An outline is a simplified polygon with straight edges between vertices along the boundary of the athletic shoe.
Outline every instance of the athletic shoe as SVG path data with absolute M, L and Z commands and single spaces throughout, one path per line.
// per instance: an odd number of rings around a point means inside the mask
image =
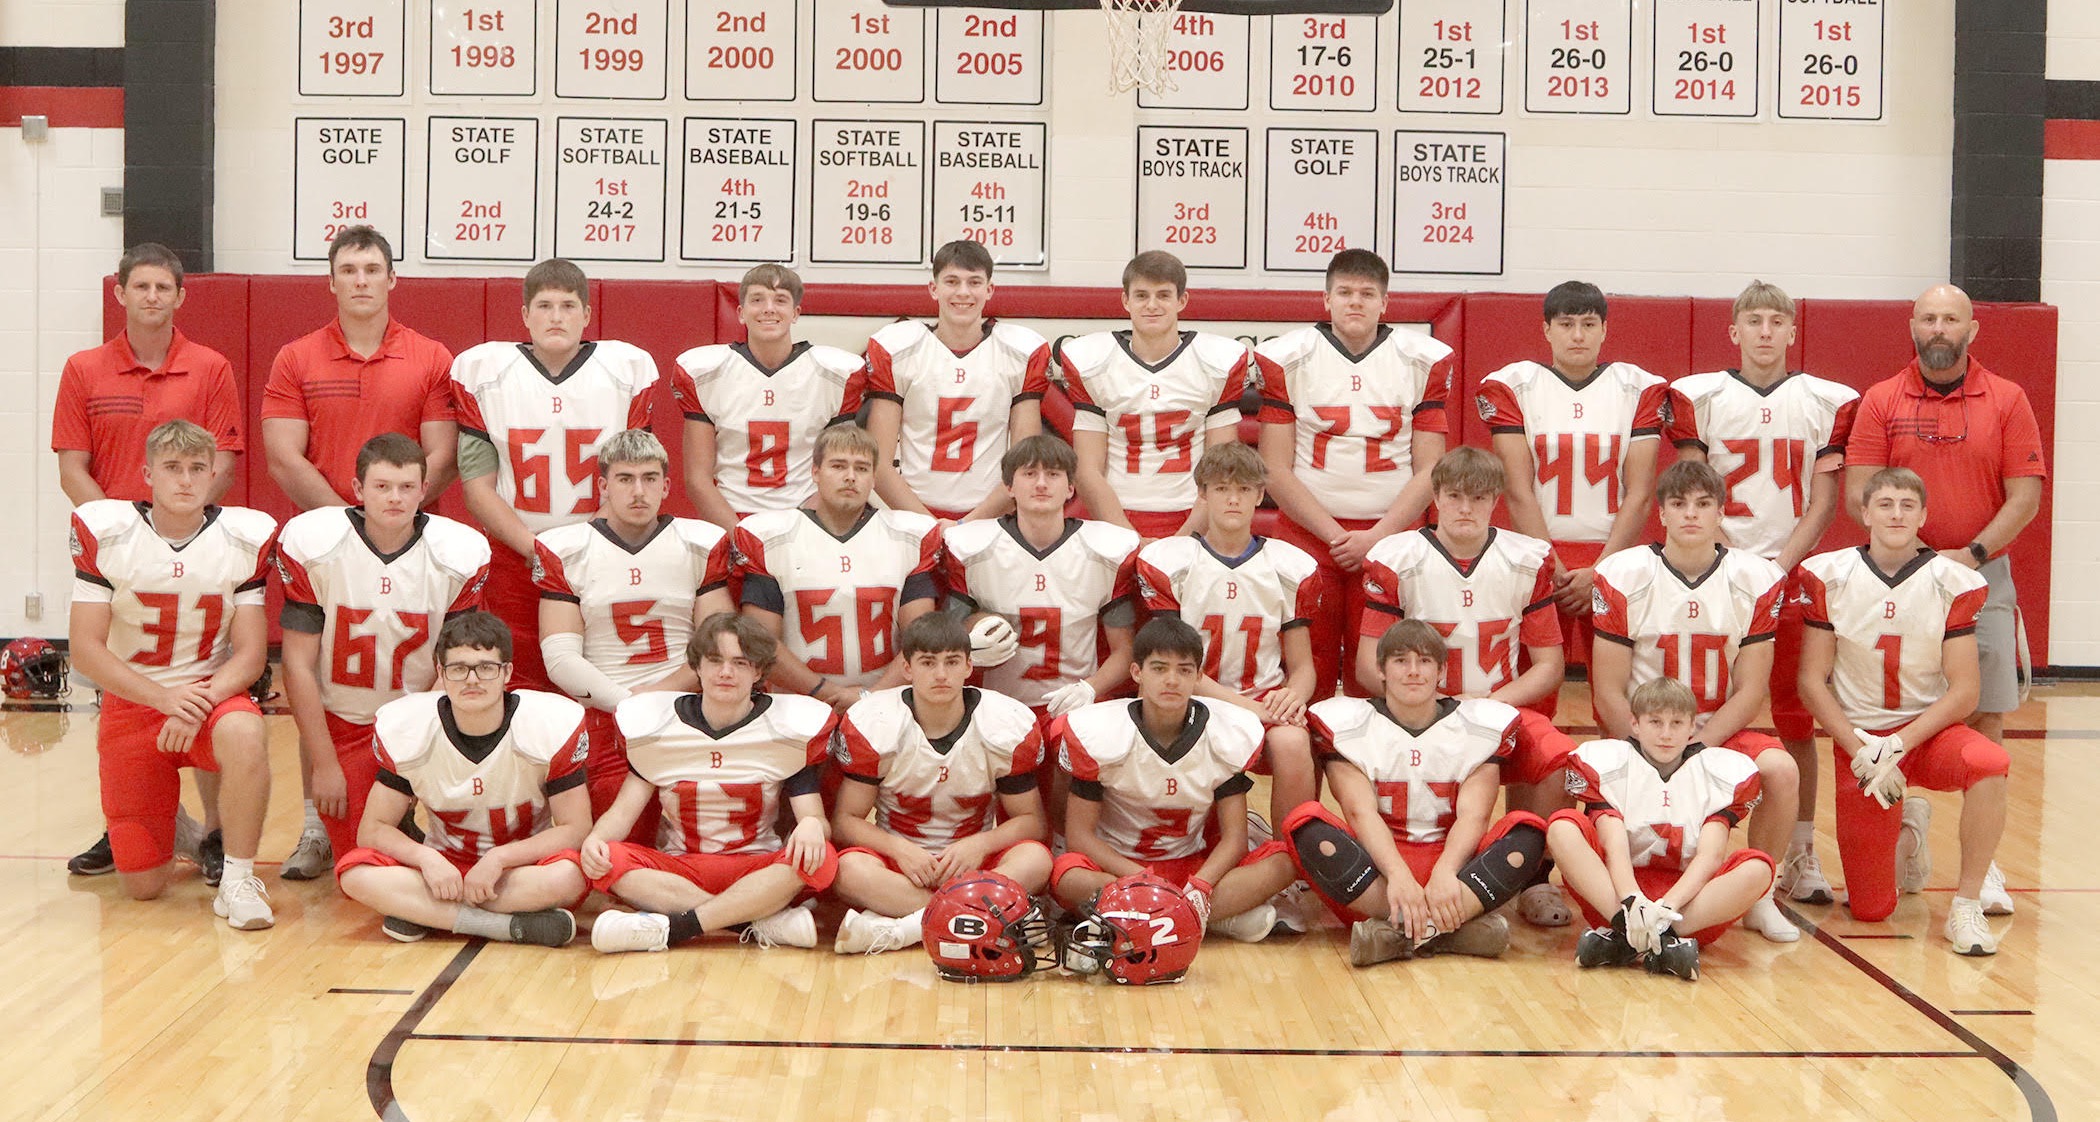
M 1912 796 L 1903 800 L 1901 814 L 1902 820 L 1896 845 L 1897 873 L 1896 879 L 1899 893 L 1914 894 L 1922 891 L 1931 875 L 1932 861 L 1929 840 L 1929 830 L 1932 813 L 1931 803 L 1921 797 Z
M 1613 926 L 1598 927 L 1585 932 L 1579 937 L 1576 952 L 1577 964 L 1584 968 L 1631 965 L 1639 960 L 1639 954 L 1628 941 L 1621 918 L 1615 918 Z
M 94 845 L 69 859 L 67 866 L 68 873 L 78 876 L 99 876 L 111 873 L 116 868 L 108 834 L 104 832 Z
M 251 875 L 231 884 L 223 886 L 215 897 L 213 906 L 215 914 L 225 919 L 230 927 L 239 930 L 257 930 L 271 927 L 274 923 L 274 914 L 268 903 L 266 888 L 260 878 Z
M 2006 916 L 2014 914 L 2015 908 L 2014 903 L 2006 889 L 2004 875 L 1996 863 L 1991 862 L 1979 896 L 1985 916 Z
M 1813 904 L 1830 904 L 1835 898 L 1831 886 L 1821 870 L 1818 857 L 1812 849 L 1791 851 L 1782 864 L 1776 882 L 1779 890 L 1795 902 Z
M 204 864 L 203 848 L 206 836 L 200 825 L 186 814 L 178 810 L 175 823 L 173 847 L 175 857 L 202 868 Z M 216 886 L 216 880 L 210 882 Z
M 398 917 L 388 916 L 383 921 L 382 930 L 385 935 L 399 942 L 412 943 L 420 941 L 429 935 L 432 929 L 424 925 Z
M 214 830 L 205 835 L 200 846 L 199 864 L 206 885 L 219 886 L 222 880 L 225 855 L 222 831 Z
M 593 948 L 602 953 L 643 952 L 660 952 L 668 949 L 669 917 L 660 913 L 607 911 L 600 914 L 593 923 L 591 938 Z
M 1743 927 L 1756 931 L 1769 941 L 1780 943 L 1791 943 L 1799 940 L 1801 933 L 1779 910 L 1774 899 L 1773 891 L 1769 891 L 1753 904 L 1742 918 Z
M 1435 935 L 1416 946 L 1414 954 L 1421 957 L 1454 954 L 1491 958 L 1500 957 L 1506 950 L 1510 941 L 1508 920 L 1501 915 L 1490 913 L 1468 921 L 1452 932 Z
M 1414 945 L 1401 928 L 1382 918 L 1367 918 L 1355 922 L 1351 927 L 1349 955 L 1352 966 L 1365 967 L 1389 961 L 1411 959 L 1414 955 Z
M 332 868 L 334 859 L 330 840 L 324 832 L 303 832 L 291 854 L 282 865 L 280 875 L 283 879 L 299 881 L 316 879 Z
M 1275 908 L 1279 924 L 1292 934 L 1303 934 L 1316 928 L 1325 909 L 1319 899 L 1305 882 L 1298 880 L 1272 897 L 1269 903 Z
M 1695 940 L 1683 937 L 1669 931 L 1660 933 L 1657 949 L 1646 956 L 1645 965 L 1648 973 L 1673 975 L 1689 981 L 1696 981 L 1699 975 L 1699 945 Z
M 1264 817 L 1257 812 L 1251 810 L 1247 811 L 1249 852 L 1273 840 L 1274 836 L 1273 829 Z
M 575 937 L 576 923 L 572 913 L 563 909 L 552 908 L 513 914 L 510 918 L 510 936 L 512 942 L 552 947 L 566 946 Z
M 1998 942 L 1989 927 L 1981 901 L 1956 898 L 1952 903 L 1943 931 L 1956 953 L 1967 956 L 1988 956 L 1997 953 Z
M 1573 916 L 1561 887 L 1549 882 L 1541 882 L 1525 889 L 1519 896 L 1519 913 L 1526 922 L 1538 927 L 1558 927 L 1570 925 Z
M 877 954 L 904 948 L 919 943 L 921 929 L 919 923 L 888 917 L 873 912 L 847 909 L 834 941 L 834 951 L 838 954 Z
M 1227 919 L 1214 919 L 1207 929 L 1244 943 L 1258 943 L 1267 938 L 1278 925 L 1277 911 L 1272 905 L 1264 903 Z
M 790 907 L 746 924 L 739 941 L 755 941 L 763 948 L 782 946 L 813 948 L 818 945 L 816 924 L 812 913 L 805 907 Z

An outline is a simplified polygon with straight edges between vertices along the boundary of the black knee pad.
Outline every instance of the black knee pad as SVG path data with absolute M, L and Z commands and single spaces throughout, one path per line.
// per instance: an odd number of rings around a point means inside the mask
M 1525 823 L 1514 827 L 1460 870 L 1459 879 L 1477 895 L 1484 911 L 1493 911 L 1539 880 L 1546 868 L 1544 859 L 1546 840 L 1544 830 Z
M 1300 865 L 1310 883 L 1330 899 L 1346 905 L 1361 896 L 1379 875 L 1373 863 L 1356 839 L 1327 821 L 1314 818 L 1297 827 L 1291 834 L 1292 844 Z

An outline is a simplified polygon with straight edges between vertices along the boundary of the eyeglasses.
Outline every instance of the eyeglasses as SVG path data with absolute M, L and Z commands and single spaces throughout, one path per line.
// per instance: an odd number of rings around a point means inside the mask
M 454 682 L 465 682 L 470 675 L 479 681 L 493 681 L 500 677 L 503 668 L 511 664 L 505 662 L 478 662 L 465 664 L 445 664 L 442 668 L 443 675 L 446 680 Z
M 1965 441 L 1969 424 L 1967 402 L 1967 394 L 1957 391 L 1955 396 L 1959 404 L 1960 418 L 1960 431 L 1952 434 L 1940 432 L 1940 418 L 1944 410 L 1937 411 L 1929 420 L 1923 415 L 1924 406 L 1920 405 L 1914 409 L 1908 421 L 1909 435 L 1928 445 L 1946 445 Z M 1892 435 L 1904 435 L 1899 432 Z

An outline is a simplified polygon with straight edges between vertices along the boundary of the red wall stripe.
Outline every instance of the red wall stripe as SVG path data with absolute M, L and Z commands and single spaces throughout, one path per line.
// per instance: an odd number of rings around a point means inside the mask
M 2100 121 L 2063 119 L 2045 120 L 2044 158 L 2059 160 L 2100 160 Z
M 124 90 L 119 87 L 0 86 L 0 127 L 19 127 L 23 115 L 46 115 L 52 127 L 122 128 L 124 124 Z

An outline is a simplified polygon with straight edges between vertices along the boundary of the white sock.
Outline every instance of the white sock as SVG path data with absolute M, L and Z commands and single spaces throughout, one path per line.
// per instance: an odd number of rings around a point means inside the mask
M 1790 843 L 1790 849 L 1797 851 L 1812 851 L 1814 836 L 1814 822 L 1797 822 L 1794 827 Z
M 923 929 L 923 920 L 924 910 L 923 908 L 891 921 L 895 927 L 896 933 L 906 936 L 913 942 L 919 942 Z
M 304 820 L 303 833 L 320 834 L 325 830 L 314 802 L 309 799 L 304 802 Z
M 254 861 L 253 857 L 245 859 L 227 856 L 224 861 L 221 885 L 232 886 L 254 875 Z
M 462 904 L 457 907 L 452 929 L 455 933 L 486 938 L 499 941 L 511 941 L 511 916 L 492 912 Z

